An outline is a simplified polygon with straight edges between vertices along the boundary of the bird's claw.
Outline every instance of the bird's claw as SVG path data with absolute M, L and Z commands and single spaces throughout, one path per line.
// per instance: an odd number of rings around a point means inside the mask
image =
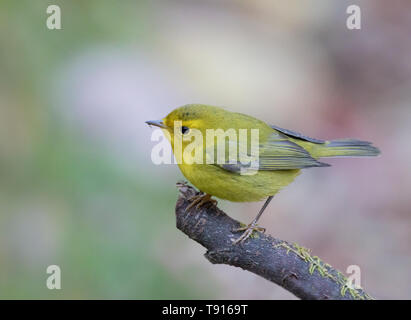
M 255 223 L 253 222 L 247 226 L 234 229 L 233 232 L 245 231 L 243 233 L 238 239 L 234 240 L 233 241 L 234 246 L 236 244 L 242 243 L 246 240 L 252 235 L 254 231 L 256 231 L 264 233 L 266 229 L 262 227 L 260 227 Z
M 199 209 L 206 204 L 216 206 L 217 204 L 217 200 L 211 198 L 211 195 L 202 193 L 199 194 L 194 196 L 189 199 L 191 202 L 186 208 L 185 210 L 186 212 L 190 210 L 190 209 L 194 207 L 198 210 Z

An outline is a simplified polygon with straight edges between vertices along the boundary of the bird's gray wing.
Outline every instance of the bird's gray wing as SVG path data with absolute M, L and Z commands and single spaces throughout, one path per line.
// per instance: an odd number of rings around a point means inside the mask
M 272 128 L 288 136 L 293 138 L 302 140 L 318 144 L 322 144 L 326 142 L 325 140 L 317 139 L 309 137 L 297 132 L 279 127 L 274 125 L 270 125 Z
M 243 146 L 238 141 L 226 141 L 225 148 L 225 152 L 216 152 L 221 146 L 215 147 L 213 156 L 215 162 L 214 164 L 225 170 L 241 174 L 252 174 L 256 171 L 265 171 L 282 170 L 299 169 L 313 167 L 320 167 L 329 166 L 328 164 L 320 162 L 313 158 L 304 148 L 289 140 L 281 134 L 274 133 L 266 142 L 258 144 L 258 148 L 253 148 L 249 146 Z M 231 145 L 237 144 L 237 154 L 229 156 L 227 149 Z M 210 158 L 211 156 L 208 149 L 207 153 Z

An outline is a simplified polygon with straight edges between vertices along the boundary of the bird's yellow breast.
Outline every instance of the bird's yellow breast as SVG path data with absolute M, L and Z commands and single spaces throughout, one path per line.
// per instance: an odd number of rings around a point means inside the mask
M 203 164 L 184 164 L 179 164 L 180 169 L 185 177 L 195 186 L 200 190 L 215 197 L 235 202 L 246 202 L 259 201 L 269 196 L 275 195 L 281 188 L 291 183 L 300 172 L 300 170 L 288 170 L 266 171 L 260 171 L 253 175 L 242 175 L 227 171 L 215 165 Z

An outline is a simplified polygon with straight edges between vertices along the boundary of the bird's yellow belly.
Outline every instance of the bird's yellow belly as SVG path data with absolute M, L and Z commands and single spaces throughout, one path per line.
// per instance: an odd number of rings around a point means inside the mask
M 293 181 L 300 172 L 300 170 L 288 170 L 266 171 L 260 171 L 254 175 L 242 175 L 230 172 L 213 165 L 201 164 L 181 164 L 179 167 L 185 177 L 195 186 L 203 192 L 219 198 L 235 202 L 246 202 L 259 201 L 269 196 L 275 195 L 281 188 L 286 186 Z

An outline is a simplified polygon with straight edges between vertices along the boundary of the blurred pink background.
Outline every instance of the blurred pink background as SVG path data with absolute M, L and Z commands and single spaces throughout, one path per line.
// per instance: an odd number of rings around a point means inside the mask
M 145 125 L 144 120 L 161 118 L 174 108 L 187 103 L 201 103 L 222 106 L 316 138 L 331 139 L 351 137 L 373 142 L 383 153 L 377 158 L 327 160 L 333 167 L 305 170 L 297 180 L 277 195 L 259 223 L 273 236 L 300 244 L 343 272 L 350 265 L 361 266 L 361 285 L 373 296 L 380 299 L 411 299 L 411 180 L 409 139 L 411 135 L 411 3 L 407 1 L 361 1 L 362 30 L 347 30 L 346 23 L 348 1 L 283 1 L 195 1 L 89 1 L 82 3 L 55 1 L 62 9 L 63 30 L 51 31 L 45 27 L 47 1 L 28 2 L 24 5 L 5 0 L 0 6 L 0 40 L 3 47 L 0 62 L 0 231 L 0 298 L 152 298 L 295 299 L 290 293 L 250 273 L 225 265 L 212 265 L 202 256 L 205 250 L 175 229 L 174 208 L 177 193 L 175 182 L 183 178 L 176 165 L 155 166 L 150 159 L 152 130 Z M 221 201 L 220 206 L 234 218 L 248 223 L 263 203 L 237 204 Z M 45 267 L 60 263 L 65 281 L 60 294 L 51 293 L 44 288 Z

